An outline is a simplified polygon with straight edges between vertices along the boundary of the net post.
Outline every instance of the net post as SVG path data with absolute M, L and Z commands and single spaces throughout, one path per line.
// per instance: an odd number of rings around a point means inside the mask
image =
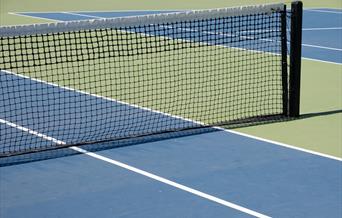
M 302 21 L 303 5 L 301 1 L 296 1 L 291 3 L 291 30 L 290 59 L 290 63 L 289 86 L 289 117 L 299 117 L 300 111 L 300 89 L 301 55 L 302 33 Z
M 288 67 L 287 58 L 288 53 L 287 46 L 287 18 L 286 5 L 284 5 L 284 7 L 281 13 L 281 18 L 280 16 L 281 21 L 280 26 L 281 24 L 281 64 L 282 70 L 281 68 L 282 74 L 282 86 L 283 94 L 282 92 L 283 110 L 283 114 L 284 116 L 288 116 Z

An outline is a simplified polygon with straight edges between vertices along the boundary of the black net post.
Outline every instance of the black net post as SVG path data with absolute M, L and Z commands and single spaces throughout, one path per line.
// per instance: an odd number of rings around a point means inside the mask
M 282 94 L 283 102 L 283 115 L 287 116 L 288 114 L 288 67 L 287 58 L 288 53 L 287 48 L 287 18 L 286 5 L 284 5 L 284 9 L 281 13 L 281 58 L 282 74 L 282 78 L 283 96 Z
M 290 57 L 290 62 L 289 91 L 289 117 L 298 117 L 300 113 L 300 83 L 301 61 L 301 55 L 302 33 L 302 17 L 303 5 L 301 1 L 296 1 L 291 4 L 291 34 Z

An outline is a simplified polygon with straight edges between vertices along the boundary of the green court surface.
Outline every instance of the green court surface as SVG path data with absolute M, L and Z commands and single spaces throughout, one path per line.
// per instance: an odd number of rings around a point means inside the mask
M 307 149 L 342 158 L 342 65 L 302 59 L 301 117 L 296 120 L 235 129 L 237 131 Z M 8 12 L 59 11 L 68 11 L 135 10 L 172 9 L 189 9 L 210 8 L 227 7 L 239 5 L 270 3 L 272 1 L 228 1 L 212 0 L 208 1 L 200 0 L 183 1 L 179 0 L 173 1 L 142 1 L 138 0 L 114 1 L 107 0 L 91 1 L 81 1 L 83 0 L 71 1 L 64 0 L 56 1 L 36 1 L 0 0 L 0 25 L 10 25 L 48 22 L 45 20 L 18 16 L 10 14 Z M 304 1 L 305 8 L 342 8 L 342 3 L 337 0 L 324 1 L 326 2 L 312 1 Z M 120 100 L 128 100 L 124 98 L 131 98 L 123 93 Z M 96 90 L 96 94 L 102 95 L 101 90 Z M 73 88 L 85 90 L 81 86 Z M 105 78 L 107 74 L 101 74 Z M 116 98 L 119 96 L 107 96 Z M 158 110 L 162 110 L 162 108 L 154 108 Z M 60 81 L 59 77 L 54 79 Z M 188 118 L 195 119 L 193 116 Z M 219 78 L 223 80 L 228 78 Z

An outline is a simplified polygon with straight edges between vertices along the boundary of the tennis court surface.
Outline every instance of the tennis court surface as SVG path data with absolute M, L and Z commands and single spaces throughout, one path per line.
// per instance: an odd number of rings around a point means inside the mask
M 287 9 L 284 4 L 261 5 L 222 9 L 193 11 L 135 11 L 118 13 L 104 12 L 100 15 L 94 12 L 72 12 L 36 14 L 21 13 L 26 16 L 38 16 L 66 22 L 24 26 L 6 27 L 0 28 L 0 81 L 1 85 L 0 110 L 0 180 L 0 217 L 340 217 L 342 212 L 341 199 L 342 164 L 340 158 L 237 132 L 232 128 L 298 120 L 300 105 L 300 73 L 302 18 L 302 4 L 296 1 Z

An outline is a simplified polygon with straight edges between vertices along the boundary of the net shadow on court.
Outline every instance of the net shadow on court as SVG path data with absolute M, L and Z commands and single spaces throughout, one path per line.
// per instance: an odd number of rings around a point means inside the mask
M 150 143 L 160 141 L 165 141 L 165 143 L 169 143 L 166 140 L 174 139 L 191 136 L 198 136 L 204 134 L 221 131 L 232 129 L 262 125 L 283 122 L 288 122 L 297 119 L 288 117 L 280 116 L 267 117 L 269 118 L 251 120 L 251 119 L 241 122 L 223 123 L 215 127 L 200 127 L 193 129 L 188 129 L 176 131 L 171 131 L 167 133 L 153 134 L 147 136 L 143 136 L 132 138 L 104 142 L 100 142 L 81 145 L 77 146 L 90 152 L 95 152 L 112 149 L 125 147 L 130 146 L 142 146 L 146 143 Z M 75 155 L 81 155 L 81 153 L 71 149 L 67 146 L 65 147 L 53 147 L 49 150 L 38 152 L 27 153 L 25 154 L 0 158 L 0 167 L 20 164 L 51 159 L 60 158 Z

